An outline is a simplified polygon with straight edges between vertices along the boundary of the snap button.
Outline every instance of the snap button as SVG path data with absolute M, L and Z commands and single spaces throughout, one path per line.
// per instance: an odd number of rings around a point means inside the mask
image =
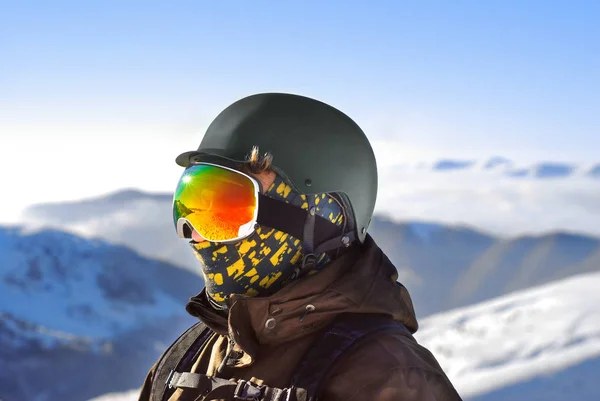
M 314 305 L 310 304 L 309 304 L 305 306 L 305 311 L 302 315 L 299 320 L 302 321 L 303 321 L 305 317 L 306 317 L 308 313 L 312 312 L 316 309 Z
M 265 327 L 268 329 L 273 329 L 276 325 L 276 319 L 272 318 L 269 318 L 265 323 Z

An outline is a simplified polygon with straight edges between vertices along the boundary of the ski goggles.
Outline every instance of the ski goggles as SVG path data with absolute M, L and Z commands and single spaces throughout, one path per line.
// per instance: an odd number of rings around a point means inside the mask
M 192 227 L 204 240 L 214 242 L 233 242 L 244 238 L 250 235 L 256 227 L 258 214 L 258 201 L 260 190 L 258 182 L 250 176 L 238 171 L 227 167 L 206 163 L 192 165 L 184 170 L 174 194 L 173 205 L 173 218 L 178 236 L 182 238 L 191 238 Z

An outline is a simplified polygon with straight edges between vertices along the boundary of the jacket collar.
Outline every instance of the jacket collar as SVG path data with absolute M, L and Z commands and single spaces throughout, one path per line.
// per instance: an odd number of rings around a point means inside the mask
M 243 351 L 253 359 L 261 345 L 276 345 L 310 335 L 324 328 L 340 313 L 372 313 L 385 314 L 405 324 L 411 332 L 415 332 L 418 326 L 409 294 L 403 286 L 395 281 L 397 277 L 396 269 L 369 235 L 364 244 L 350 250 L 316 274 L 296 280 L 269 297 L 250 297 L 236 294 L 231 296 L 231 305 L 228 316 L 212 308 L 207 300 L 205 290 L 191 299 L 185 308 L 189 313 L 201 320 L 214 331 L 235 341 Z

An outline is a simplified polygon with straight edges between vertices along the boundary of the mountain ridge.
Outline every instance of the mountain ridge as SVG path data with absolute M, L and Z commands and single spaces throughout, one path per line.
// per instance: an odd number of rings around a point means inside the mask
M 43 230 L 32 233 L 17 226 L 0 227 L 0 339 L 0 398 L 33 401 L 52 399 L 79 401 L 109 391 L 124 391 L 134 383 L 141 383 L 147 371 L 167 345 L 196 320 L 185 312 L 186 300 L 200 292 L 203 286 L 202 278 L 169 264 L 145 258 L 129 248 L 98 239 L 91 240 L 55 230 Z M 66 377 L 82 378 L 66 385 L 56 386 Z M 36 377 L 36 381 L 15 381 L 13 377 Z M 81 372 L 96 378 L 91 381 L 82 376 Z
M 428 221 L 407 221 L 401 222 L 384 215 L 375 215 L 368 231 L 396 266 L 401 280 L 411 293 L 420 316 L 480 301 L 512 291 L 582 272 L 598 269 L 596 252 L 600 252 L 600 238 L 570 230 L 556 231 L 540 234 L 523 234 L 515 237 L 498 235 L 463 224 L 449 225 Z M 78 204 L 72 202 L 57 214 L 55 209 L 46 209 L 42 204 L 29 212 L 41 227 L 43 222 L 90 236 L 100 237 L 115 243 L 127 245 L 145 256 L 169 262 L 195 274 L 200 274 L 198 263 L 186 240 L 179 239 L 175 234 L 171 217 L 172 200 L 168 195 L 140 194 L 120 197 L 128 200 L 116 203 L 109 200 L 115 198 L 114 192 L 105 203 L 101 197 L 82 205 L 90 220 L 82 219 Z

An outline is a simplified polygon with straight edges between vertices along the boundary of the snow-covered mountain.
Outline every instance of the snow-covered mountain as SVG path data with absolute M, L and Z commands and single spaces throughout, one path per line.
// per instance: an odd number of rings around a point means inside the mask
M 501 158 L 492 158 L 486 163 L 484 168 L 489 169 L 490 164 L 494 166 L 493 170 L 498 171 L 508 177 L 517 178 L 529 177 L 535 179 L 564 179 L 575 175 L 586 176 L 586 172 L 584 168 L 574 163 L 570 163 L 550 161 L 542 162 L 526 165 L 519 165 L 507 159 Z
M 406 285 L 414 299 L 418 315 L 423 316 L 456 307 L 469 305 L 506 294 L 512 291 L 523 289 L 584 272 L 600 271 L 600 238 L 568 233 L 549 233 L 544 235 L 503 238 L 490 235 L 465 227 L 423 223 L 399 223 L 379 218 L 373 220 L 372 229 L 374 238 L 394 263 L 399 271 L 399 280 Z
M 432 351 L 465 401 L 598 401 L 600 397 L 600 386 L 598 382 L 600 365 L 600 273 L 588 273 L 512 294 L 476 305 L 435 315 L 421 321 L 421 326 L 416 335 L 417 340 Z M 137 399 L 137 390 L 126 393 L 105 395 L 93 401 L 133 401 Z
M 593 166 L 587 171 L 587 175 L 593 178 L 600 178 L 600 163 Z
M 487 173 L 498 173 L 507 177 L 517 178 L 528 177 L 534 179 L 565 179 L 574 176 L 578 176 L 592 178 L 599 178 L 595 172 L 599 169 L 598 165 L 587 166 L 576 163 L 563 162 L 559 161 L 541 161 L 536 163 L 520 164 L 505 157 L 497 156 L 484 161 L 472 159 L 451 159 L 447 158 L 441 159 L 428 163 L 421 163 L 421 167 L 427 167 L 433 172 L 443 172 L 467 170 L 478 170 Z
M 63 232 L 48 230 L 29 232 L 19 227 L 0 227 L 0 355 L 0 397 L 3 401 L 22 400 L 33 401 L 52 400 L 77 401 L 110 391 L 122 391 L 142 381 L 149 368 L 167 344 L 194 321 L 185 311 L 185 301 L 203 288 L 202 279 L 170 264 L 145 258 L 125 247 L 113 245 L 102 240 L 85 239 Z
M 143 255 L 155 259 L 168 261 L 196 273 L 198 272 L 196 260 L 189 248 L 187 241 L 180 239 L 176 236 L 172 218 L 172 195 L 164 194 L 152 194 L 134 190 L 123 190 L 102 197 L 77 201 L 38 205 L 31 208 L 23 214 L 23 222 L 31 227 L 45 226 L 73 232 L 88 237 L 98 237 L 106 239 L 113 243 L 126 245 Z
M 541 235 L 507 238 L 495 236 L 467 227 L 418 222 L 399 223 L 381 216 L 375 216 L 369 231 L 399 270 L 400 279 L 408 288 L 414 299 L 418 315 L 422 316 L 456 307 L 463 306 L 579 273 L 600 270 L 600 238 L 559 232 Z M 198 263 L 185 240 L 180 239 L 175 235 L 171 215 L 171 196 L 148 194 L 136 191 L 123 191 L 101 198 L 70 203 L 39 205 L 27 211 L 29 224 L 48 225 L 90 236 L 98 236 L 112 242 L 129 246 L 146 256 L 168 261 L 195 273 L 199 272 Z
M 400 278 L 412 292 L 420 317 L 425 306 L 432 308 L 455 295 L 470 299 L 500 291 L 506 293 L 533 281 L 571 277 L 475 305 L 422 318 L 417 338 L 433 351 L 462 394 L 473 400 L 484 401 L 532 399 L 542 395 L 544 401 L 570 400 L 576 391 L 578 401 L 598 400 L 599 391 L 595 380 L 600 364 L 600 283 L 598 240 L 583 236 L 560 234 L 503 240 L 467 228 L 425 223 L 396 223 L 378 218 L 374 224 L 374 236 L 398 266 Z M 186 315 L 183 307 L 188 297 L 198 292 L 203 284 L 199 276 L 165 262 L 150 260 L 127 248 L 98 239 L 88 239 L 57 231 L 9 227 L 0 229 L 0 396 L 3 401 L 27 400 L 37 401 L 59 399 L 66 401 L 77 401 L 135 388 L 158 355 L 193 319 Z M 20 377 L 36 377 L 35 383 L 24 381 Z M 114 396 L 135 398 L 136 392 Z M 64 377 L 79 378 L 64 384 Z
M 596 173 L 600 167 L 599 163 L 585 163 L 578 161 L 547 160 L 527 161 L 512 159 L 500 155 L 487 158 L 464 158 L 442 157 L 430 159 L 417 159 L 398 161 L 398 153 L 396 149 L 390 148 L 388 144 L 380 144 L 375 148 L 378 156 L 378 164 L 380 171 L 384 175 L 390 173 L 389 168 L 393 170 L 418 171 L 435 173 L 468 172 L 487 174 L 489 178 L 496 176 L 501 176 L 515 178 L 522 178 L 527 177 L 533 180 L 564 179 L 575 177 L 581 177 L 587 179 L 596 179 L 600 176 Z M 592 186 L 594 181 L 588 181 Z
M 555 401 L 564 400 L 595 401 L 600 399 L 600 386 L 598 382 L 600 363 L 600 272 L 579 275 L 468 307 L 435 315 L 423 320 L 416 337 L 434 353 L 462 395 L 479 401 L 514 400 L 536 400 Z
M 139 396 L 140 389 L 136 389 L 121 393 L 110 393 L 106 394 L 89 401 L 137 401 Z

